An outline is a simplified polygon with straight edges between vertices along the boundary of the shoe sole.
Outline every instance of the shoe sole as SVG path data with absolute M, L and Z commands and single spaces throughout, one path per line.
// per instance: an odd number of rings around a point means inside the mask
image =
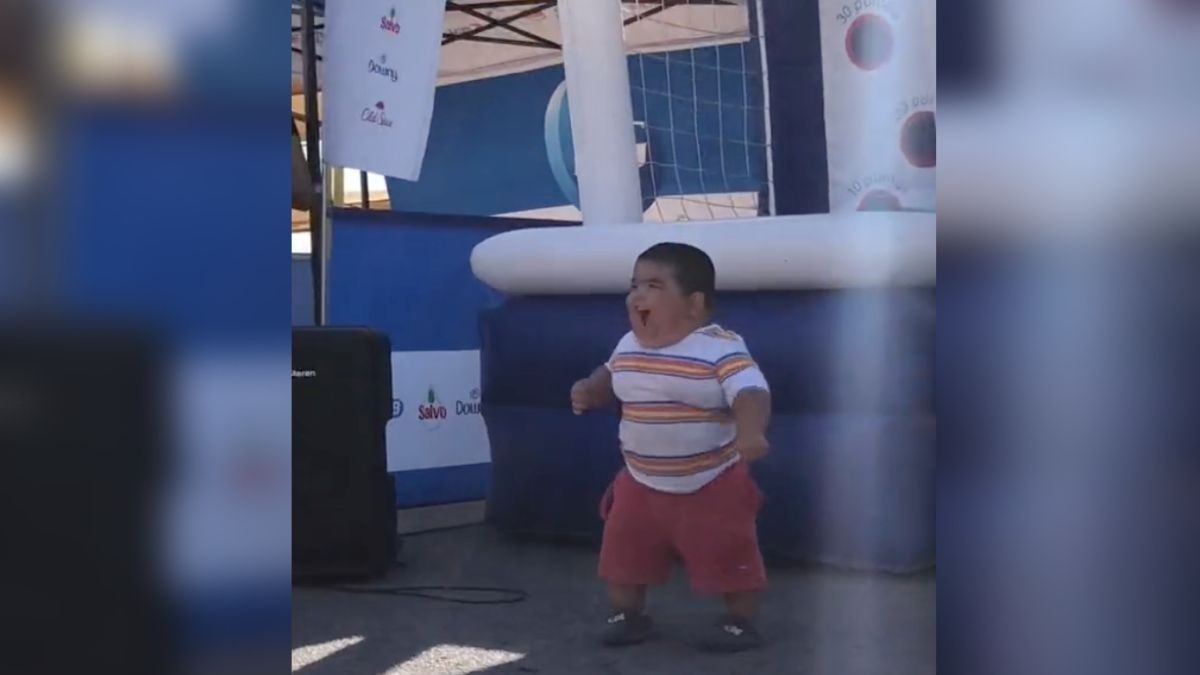
M 698 641 L 694 644 L 695 648 L 706 653 L 718 653 L 729 654 L 755 650 L 761 648 L 763 645 L 761 638 L 757 638 L 752 641 L 739 643 L 724 643 L 710 642 L 702 640 Z
M 700 644 L 696 645 L 697 649 L 702 652 L 712 654 L 733 654 L 756 650 L 761 648 L 761 643 L 734 646 L 724 645 L 714 645 Z
M 601 646 L 613 648 L 628 647 L 642 644 L 655 638 L 658 634 L 652 629 L 648 629 L 647 631 L 634 637 L 627 638 L 618 640 L 614 640 L 601 638 L 600 642 Z

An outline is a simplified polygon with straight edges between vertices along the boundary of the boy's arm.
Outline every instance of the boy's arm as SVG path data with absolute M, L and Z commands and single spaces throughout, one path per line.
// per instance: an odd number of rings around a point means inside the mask
M 769 445 L 765 437 L 771 414 L 771 397 L 768 390 L 757 387 L 749 387 L 742 390 L 737 394 L 732 407 L 737 432 L 734 443 L 736 449 L 745 461 L 752 462 L 760 459 L 768 453 Z
M 601 407 L 611 405 L 616 399 L 612 383 L 612 375 L 608 364 L 602 364 L 588 377 L 589 388 L 595 397 L 594 402 L 596 407 Z
M 589 376 L 575 383 L 571 391 L 571 399 L 573 411 L 577 414 L 581 414 L 585 411 L 611 405 L 616 399 L 612 386 L 612 376 L 606 363 L 598 368 Z
M 742 340 L 738 338 L 727 346 L 727 352 L 716 363 L 718 377 L 724 390 L 726 400 L 732 412 L 736 427 L 735 448 L 744 461 L 753 462 L 768 454 L 769 447 L 765 436 L 770 419 L 772 402 L 768 383 Z

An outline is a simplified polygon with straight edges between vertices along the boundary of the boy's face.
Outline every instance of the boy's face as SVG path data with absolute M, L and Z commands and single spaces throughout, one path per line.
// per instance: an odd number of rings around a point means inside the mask
M 636 264 L 629 294 L 626 301 L 629 318 L 634 335 L 642 345 L 649 347 L 667 347 L 681 340 L 703 324 L 707 314 L 702 293 L 685 294 L 679 285 L 671 265 L 649 260 L 639 260 Z

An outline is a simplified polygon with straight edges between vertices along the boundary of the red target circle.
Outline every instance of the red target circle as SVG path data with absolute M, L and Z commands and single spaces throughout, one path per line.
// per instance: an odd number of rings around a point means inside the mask
M 903 124 L 900 133 L 900 147 L 903 154 L 909 163 L 918 168 L 927 168 L 936 166 L 936 118 L 933 111 L 919 111 L 910 115 Z
M 845 38 L 845 48 L 850 61 L 863 70 L 874 70 L 884 65 L 891 59 L 894 48 L 894 36 L 891 24 L 879 14 L 865 13 L 856 18 L 847 30 Z
M 857 208 L 858 211 L 897 211 L 901 209 L 902 205 L 898 196 L 888 191 L 876 189 L 866 193 L 861 199 Z

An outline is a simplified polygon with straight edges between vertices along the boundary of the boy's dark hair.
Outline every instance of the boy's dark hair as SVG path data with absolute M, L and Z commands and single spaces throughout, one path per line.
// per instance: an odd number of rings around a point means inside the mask
M 711 259 L 703 250 L 687 244 L 671 242 L 655 244 L 638 257 L 639 261 L 650 261 L 671 266 L 675 279 L 684 293 L 688 295 L 698 292 L 703 294 L 706 309 L 712 309 L 715 292 L 715 268 Z

